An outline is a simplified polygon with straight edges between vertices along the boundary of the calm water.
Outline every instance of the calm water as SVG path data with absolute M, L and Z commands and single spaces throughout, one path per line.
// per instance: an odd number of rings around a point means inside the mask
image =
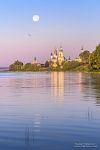
M 94 75 L 79 73 L 73 73 L 53 72 L 51 73 L 45 72 L 41 73 L 0 73 L 0 150 L 76 150 L 87 149 L 85 150 L 93 149 L 100 150 L 100 75 Z

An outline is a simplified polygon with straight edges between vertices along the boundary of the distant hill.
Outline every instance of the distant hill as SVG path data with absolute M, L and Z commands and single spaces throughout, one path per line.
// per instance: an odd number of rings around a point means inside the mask
M 9 67 L 0 67 L 0 71 L 8 71 L 9 69 Z

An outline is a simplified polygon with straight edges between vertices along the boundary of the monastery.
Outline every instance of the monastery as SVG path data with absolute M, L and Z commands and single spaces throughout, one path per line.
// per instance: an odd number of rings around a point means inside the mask
M 50 61 L 50 65 L 55 68 L 58 66 L 60 66 L 62 69 L 63 64 L 65 60 L 65 59 L 62 47 L 61 46 L 58 50 L 56 49 L 55 48 L 53 53 L 51 53 Z

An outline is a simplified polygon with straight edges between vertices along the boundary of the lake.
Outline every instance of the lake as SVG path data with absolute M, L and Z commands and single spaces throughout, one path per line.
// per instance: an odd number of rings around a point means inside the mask
M 0 150 L 78 150 L 84 149 L 87 150 L 100 150 L 100 75 L 96 74 L 77 73 L 69 72 L 51 72 L 19 73 L 5 73 L 1 72 L 0 75 Z

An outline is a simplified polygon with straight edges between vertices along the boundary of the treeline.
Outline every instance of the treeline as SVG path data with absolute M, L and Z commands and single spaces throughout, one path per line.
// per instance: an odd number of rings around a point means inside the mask
M 100 43 L 96 48 L 90 55 L 89 59 L 90 69 L 92 70 L 96 70 L 100 71 Z
M 64 64 L 63 70 L 64 68 L 64 70 L 68 70 L 83 71 L 91 72 L 92 70 L 92 72 L 95 71 L 100 72 L 100 43 L 91 54 L 88 50 L 86 50 L 79 54 L 79 58 L 81 59 L 81 62 L 75 61 L 76 60 L 70 61 L 66 61 Z
M 40 64 L 33 64 L 29 63 L 23 64 L 23 62 L 19 61 L 18 60 L 14 62 L 14 63 L 9 66 L 9 70 L 12 71 L 66 71 L 70 70 L 77 71 L 100 71 L 100 43 L 91 54 L 90 52 L 86 50 L 79 54 L 79 58 L 82 60 L 80 62 L 76 60 L 68 60 L 64 61 L 63 65 L 62 66 L 62 67 L 58 65 L 56 68 L 54 68 L 50 65 L 48 61 L 47 60 L 43 66 Z
M 26 63 L 25 65 L 23 62 L 16 60 L 18 61 L 16 61 L 12 64 L 9 66 L 9 70 L 12 71 L 40 71 L 44 68 L 41 69 L 41 66 L 36 64 Z
M 100 43 L 91 54 L 89 51 L 85 51 L 83 52 L 79 55 L 82 60 L 82 64 L 80 68 L 81 68 L 81 70 L 85 71 L 83 70 L 90 71 L 100 71 Z

